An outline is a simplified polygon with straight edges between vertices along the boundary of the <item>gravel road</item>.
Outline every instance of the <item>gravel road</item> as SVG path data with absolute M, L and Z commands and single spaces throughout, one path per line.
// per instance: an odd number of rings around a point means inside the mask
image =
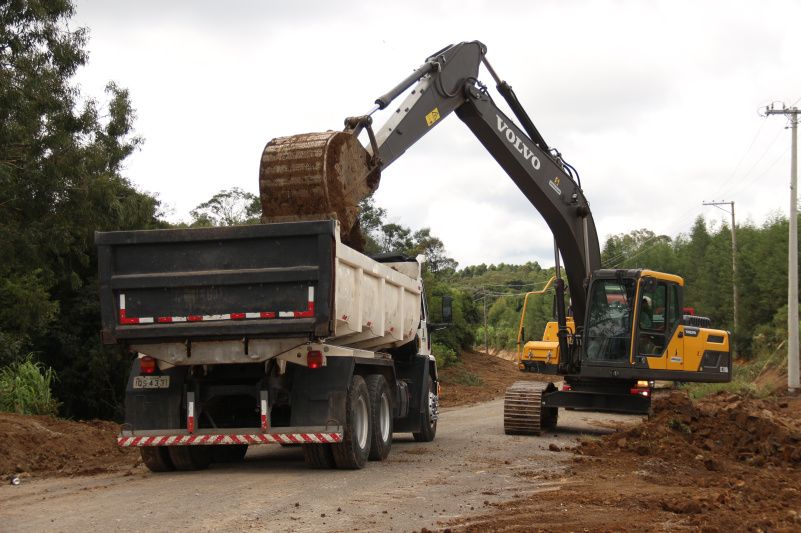
M 561 410 L 558 430 L 539 437 L 505 436 L 502 427 L 502 400 L 497 400 L 476 405 L 447 409 L 442 412 L 437 438 L 431 443 L 415 443 L 409 435 L 396 435 L 389 459 L 359 471 L 311 470 L 304 465 L 301 449 L 272 446 L 251 447 L 243 464 L 214 464 L 208 471 L 159 474 L 144 473 L 140 468 L 127 475 L 114 474 L 29 481 L 19 486 L 0 486 L 0 529 L 4 531 L 173 531 L 177 529 L 209 530 L 332 531 L 410 531 L 436 527 L 440 521 L 479 514 L 488 502 L 492 503 L 555 487 L 565 482 L 561 462 L 569 453 L 549 450 L 573 445 L 581 434 L 600 434 L 621 423 L 636 421 L 637 417 Z

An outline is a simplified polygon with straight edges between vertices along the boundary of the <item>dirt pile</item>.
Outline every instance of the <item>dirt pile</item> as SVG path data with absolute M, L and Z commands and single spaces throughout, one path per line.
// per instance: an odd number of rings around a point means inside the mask
M 524 380 L 553 381 L 560 379 L 555 376 L 545 376 L 518 370 L 516 363 L 503 358 L 476 352 L 463 352 L 460 356 L 459 363 L 450 365 L 440 369 L 438 373 L 442 386 L 440 404 L 444 407 L 450 407 L 477 403 L 503 397 L 507 388 L 516 381 Z
M 610 446 L 619 450 L 633 452 L 639 455 L 667 455 L 686 460 L 695 460 L 700 456 L 704 457 L 705 468 L 717 471 L 725 466 L 725 459 L 737 461 L 755 467 L 766 465 L 801 468 L 801 424 L 790 410 L 788 399 L 775 398 L 764 400 L 750 399 L 729 393 L 721 393 L 694 404 L 683 392 L 674 391 L 669 396 L 655 400 L 653 416 L 643 424 L 617 434 L 613 437 L 593 442 L 584 442 L 578 452 L 587 455 L 605 454 Z
M 801 531 L 801 397 L 779 397 L 756 399 L 725 393 L 694 402 L 680 391 L 654 401 L 654 414 L 640 425 L 625 428 L 600 438 L 584 440 L 554 489 L 495 506 L 495 511 L 477 518 L 449 524 L 454 531 L 701 531 L 709 533 L 729 531 Z M 529 477 L 536 485 L 549 478 L 544 475 Z
M 26 416 L 9 413 L 0 413 L 0 475 L 4 478 L 17 474 L 28 476 L 91 474 L 131 468 L 139 461 L 138 450 L 119 448 L 116 444 L 116 436 L 119 430 L 119 424 L 103 421 L 77 422 L 57 419 L 46 416 Z

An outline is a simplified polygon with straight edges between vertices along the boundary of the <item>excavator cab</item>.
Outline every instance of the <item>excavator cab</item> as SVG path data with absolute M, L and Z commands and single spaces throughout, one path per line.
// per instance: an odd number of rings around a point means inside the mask
M 581 368 L 578 374 L 582 377 L 646 380 L 662 380 L 720 382 L 730 381 L 731 358 L 730 335 L 728 331 L 694 326 L 683 317 L 683 279 L 678 276 L 655 271 L 639 270 L 600 270 L 593 273 L 588 292 L 587 318 L 582 336 Z

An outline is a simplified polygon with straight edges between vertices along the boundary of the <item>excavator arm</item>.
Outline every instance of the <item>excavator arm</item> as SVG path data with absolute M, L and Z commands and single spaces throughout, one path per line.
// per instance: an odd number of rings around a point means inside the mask
M 477 41 L 449 46 L 429 57 L 424 64 L 389 92 L 376 99 L 374 108 L 366 115 L 346 119 L 346 131 L 288 137 L 272 140 L 263 153 L 260 180 L 265 221 L 284 219 L 275 207 L 283 202 L 286 207 L 294 202 L 302 184 L 320 191 L 314 198 L 326 195 L 325 200 L 320 202 L 321 212 L 336 212 L 347 233 L 356 217 L 341 205 L 349 208 L 378 187 L 379 174 L 422 137 L 453 112 L 464 122 L 544 218 L 552 232 L 564 262 L 576 325 L 583 326 L 586 303 L 586 284 L 592 271 L 600 267 L 600 246 L 589 206 L 578 181 L 558 155 L 553 155 L 545 141 L 519 103 L 510 86 L 499 79 L 485 57 L 486 46 Z M 478 77 L 479 66 L 483 63 L 494 79 L 498 90 L 508 103 L 524 130 L 499 109 Z M 379 131 L 373 132 L 371 115 L 377 110 L 386 108 L 400 95 L 411 88 L 410 92 Z M 369 146 L 362 152 L 351 143 L 352 139 L 365 129 L 368 133 Z M 318 135 L 312 143 L 308 137 Z

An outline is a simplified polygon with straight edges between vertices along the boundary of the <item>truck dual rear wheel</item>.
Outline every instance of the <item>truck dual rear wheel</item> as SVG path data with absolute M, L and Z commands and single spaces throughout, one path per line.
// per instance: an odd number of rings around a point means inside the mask
M 438 400 L 437 391 L 434 383 L 429 375 L 426 382 L 428 392 L 427 396 L 428 400 L 421 415 L 421 430 L 413 433 L 414 440 L 418 442 L 430 442 L 434 440 L 437 428 L 438 410 Z
M 334 468 L 335 463 L 331 444 L 303 444 L 302 446 L 305 462 L 309 467 L 319 469 L 327 469 Z
M 211 461 L 212 450 L 208 446 L 202 445 L 197 446 L 168 446 L 170 459 L 177 470 L 185 471 L 192 470 L 200 470 L 208 468 Z
M 392 393 L 384 376 L 376 374 L 368 376 L 366 380 L 372 411 L 371 415 L 372 435 L 369 456 L 370 460 L 384 461 L 391 451 L 393 428 L 393 416 Z
M 345 469 L 359 469 L 364 467 L 370 452 L 371 436 L 371 409 L 369 392 L 364 377 L 355 374 L 351 380 L 350 386 L 347 393 L 346 406 L 346 417 L 342 442 L 331 445 L 335 463 L 338 468 Z
M 168 449 L 166 447 L 158 446 L 156 447 L 146 446 L 140 448 L 140 454 L 143 462 L 148 469 L 153 472 L 166 472 L 175 470 L 175 468 L 170 457 Z

